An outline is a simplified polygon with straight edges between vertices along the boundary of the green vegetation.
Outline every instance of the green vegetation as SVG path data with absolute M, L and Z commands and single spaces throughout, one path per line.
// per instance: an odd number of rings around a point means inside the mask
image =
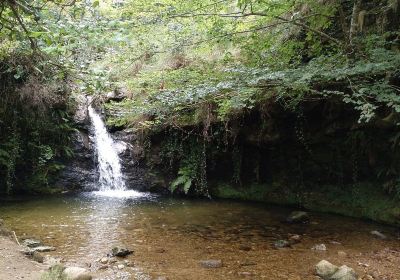
M 139 0 L 69 1 L 2 1 L 0 7 L 1 39 L 0 43 L 2 92 L 0 129 L 0 185 L 3 192 L 13 192 L 18 178 L 30 178 L 19 184 L 21 189 L 46 186 L 62 167 L 63 160 L 72 155 L 69 145 L 71 134 L 74 130 L 71 120 L 74 93 L 92 95 L 95 102 L 105 106 L 108 126 L 116 130 L 126 129 L 140 136 L 137 144 L 146 148 L 142 159 L 150 169 L 166 178 L 164 187 L 174 193 L 208 196 L 214 192 L 212 182 L 221 180 L 241 189 L 245 185 L 280 185 L 283 192 L 295 189 L 304 192 L 316 185 L 336 185 L 341 189 L 368 182 L 397 200 L 400 193 L 399 174 L 400 158 L 396 156 L 399 145 L 398 127 L 400 108 L 400 59 L 399 2 L 395 0 L 314 1 L 306 0 L 174 1 L 170 0 L 148 1 Z M 250 199 L 263 195 L 256 192 Z
M 64 269 L 65 268 L 61 265 L 52 265 L 54 266 L 50 267 L 48 271 L 42 274 L 41 279 L 42 280 L 68 280 L 67 276 L 63 273 Z

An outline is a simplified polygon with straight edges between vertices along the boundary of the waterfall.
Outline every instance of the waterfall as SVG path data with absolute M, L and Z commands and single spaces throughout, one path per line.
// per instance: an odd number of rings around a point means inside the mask
M 117 150 L 114 142 L 107 130 L 103 120 L 100 116 L 94 109 L 92 106 L 89 106 L 88 110 L 91 121 L 93 126 L 94 132 L 94 140 L 97 153 L 98 167 L 99 177 L 100 191 L 109 191 L 111 190 L 122 191 L 126 189 L 125 182 L 121 170 L 121 165 Z

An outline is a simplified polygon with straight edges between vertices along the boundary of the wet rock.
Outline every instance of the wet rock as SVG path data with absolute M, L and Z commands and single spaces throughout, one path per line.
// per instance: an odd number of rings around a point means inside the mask
M 316 245 L 311 248 L 312 250 L 321 251 L 326 251 L 327 249 L 326 245 L 324 244 L 318 244 Z
M 336 266 L 325 260 L 321 260 L 316 266 L 316 274 L 322 278 L 325 279 L 330 279 L 330 277 L 337 272 L 339 268 Z
M 283 248 L 290 247 L 291 245 L 292 244 L 288 241 L 286 240 L 278 240 L 274 242 L 274 247 L 278 249 Z
M 387 236 L 382 233 L 378 231 L 371 231 L 370 233 L 374 236 L 380 239 L 387 239 Z
M 358 278 L 358 276 L 356 272 L 351 268 L 345 265 L 344 265 L 340 267 L 339 268 L 329 279 L 330 280 L 357 280 Z
M 125 248 L 113 247 L 115 248 L 112 248 L 111 254 L 112 256 L 121 257 L 125 257 L 133 253 L 134 252 L 130 250 Z
M 240 272 L 237 274 L 241 277 L 250 277 L 255 275 L 251 272 Z
M 300 243 L 301 239 L 301 236 L 297 234 L 292 234 L 294 235 L 289 235 L 289 241 L 291 244 L 295 244 Z
M 294 211 L 286 218 L 286 222 L 291 223 L 305 223 L 309 222 L 310 219 L 308 213 L 303 211 Z
M 241 266 L 250 266 L 257 265 L 257 263 L 249 261 L 243 261 L 245 262 L 241 262 L 240 265 Z
M 163 248 L 158 248 L 154 251 L 157 253 L 164 253 L 167 251 Z
M 54 248 L 56 247 L 48 246 L 37 246 L 39 247 L 35 247 L 31 249 L 34 252 L 48 252 L 57 250 Z
M 32 257 L 33 260 L 39 263 L 43 263 L 44 261 L 44 257 L 41 253 L 37 252 L 33 252 Z
M 204 268 L 218 268 L 222 267 L 222 261 L 220 260 L 202 260 L 201 262 L 200 260 L 200 265 Z
M 68 279 L 73 280 L 92 280 L 92 277 L 85 268 L 77 267 L 67 267 L 66 269 L 65 267 L 64 273 L 67 277 Z
M 41 242 L 41 241 L 34 239 L 25 239 L 22 243 L 21 245 L 31 248 L 38 247 L 42 245 Z
M 118 90 L 113 90 L 115 91 L 111 91 L 106 94 L 106 98 L 105 102 L 107 102 L 114 101 L 119 102 L 123 100 L 127 97 L 126 93 L 122 92 Z
M 240 245 L 239 248 L 239 250 L 246 251 L 250 251 L 252 249 L 251 246 L 244 245 Z
M 66 190 L 79 190 L 84 189 L 89 190 L 93 190 L 93 184 L 96 180 L 96 167 L 93 160 L 94 150 L 94 146 L 89 136 L 89 129 L 80 129 L 72 133 L 72 145 L 73 157 L 63 162 L 65 168 L 60 173 L 56 182 L 55 181 L 56 186 L 60 187 Z

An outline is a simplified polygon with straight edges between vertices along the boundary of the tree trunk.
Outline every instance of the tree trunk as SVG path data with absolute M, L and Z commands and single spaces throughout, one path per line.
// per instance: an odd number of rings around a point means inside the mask
M 352 46 L 354 45 L 353 42 L 354 37 L 356 36 L 359 28 L 358 27 L 358 17 L 361 10 L 361 8 L 362 0 L 355 0 L 353 7 L 351 19 L 351 23 L 349 33 L 349 45 Z

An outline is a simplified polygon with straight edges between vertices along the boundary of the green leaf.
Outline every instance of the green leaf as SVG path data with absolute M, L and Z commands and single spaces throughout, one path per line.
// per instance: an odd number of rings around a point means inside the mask
M 185 183 L 183 189 L 185 193 L 186 194 L 187 194 L 192 184 L 192 180 L 190 179 L 188 179 Z

